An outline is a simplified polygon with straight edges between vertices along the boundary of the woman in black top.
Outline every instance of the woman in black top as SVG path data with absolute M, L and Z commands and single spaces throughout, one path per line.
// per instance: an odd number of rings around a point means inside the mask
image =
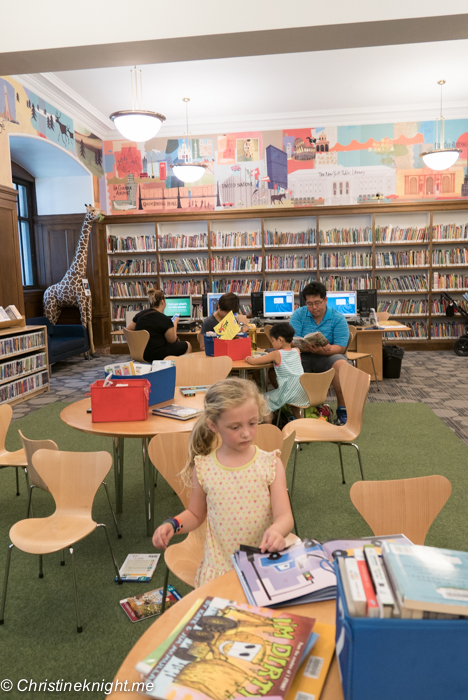
M 154 360 L 162 360 L 171 355 L 178 356 L 190 353 L 192 349 L 189 342 L 177 340 L 177 330 L 178 318 L 173 322 L 170 317 L 163 315 L 166 304 L 164 292 L 160 290 L 150 289 L 147 292 L 151 308 L 138 312 L 131 323 L 127 326 L 128 330 L 148 330 L 150 337 L 143 356 L 145 361 L 150 363 Z

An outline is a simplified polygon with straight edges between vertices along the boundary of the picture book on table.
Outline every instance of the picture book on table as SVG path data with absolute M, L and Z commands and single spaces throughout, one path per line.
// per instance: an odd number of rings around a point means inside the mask
M 310 640 L 315 621 L 310 618 L 251 606 L 216 597 L 210 597 L 205 599 L 145 679 L 145 694 L 163 700 L 183 700 L 188 697 L 192 700 L 227 700 L 234 698 L 257 696 L 279 699 L 285 698 L 304 656 L 310 649 Z
M 193 419 L 197 417 L 203 413 L 203 411 L 195 408 L 181 406 L 176 404 L 171 404 L 168 406 L 157 409 L 153 409 L 152 412 L 155 415 L 171 418 L 184 421 Z
M 361 548 L 367 543 L 379 544 L 387 539 L 397 542 L 411 545 L 410 541 L 403 535 L 333 540 L 322 543 L 312 539 L 305 539 L 280 552 L 268 553 L 261 553 L 259 549 L 246 546 L 242 546 L 232 557 L 233 564 L 249 603 L 266 607 L 273 607 L 298 604 L 336 598 L 336 578 L 333 565 L 334 556 L 352 554 L 355 548 Z
M 161 614 L 163 588 L 159 588 L 142 594 L 124 599 L 120 601 L 120 605 L 132 622 L 137 622 L 141 620 Z M 166 609 L 182 598 L 173 586 L 168 585 L 166 599 Z

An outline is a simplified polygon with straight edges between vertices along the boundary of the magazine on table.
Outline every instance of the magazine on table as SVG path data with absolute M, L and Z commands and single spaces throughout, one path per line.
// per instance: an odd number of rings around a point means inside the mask
M 156 616 L 161 614 L 163 588 L 159 588 L 151 591 L 121 600 L 120 604 L 122 608 L 126 613 L 132 622 L 137 622 L 147 618 Z M 165 608 L 167 609 L 181 599 L 180 595 L 173 586 L 168 585 L 167 589 L 166 602 Z
M 249 604 L 267 607 L 278 607 L 320 601 L 335 598 L 337 589 L 333 563 L 335 556 L 352 554 L 355 549 L 361 549 L 366 543 L 372 543 L 378 546 L 385 540 L 408 545 L 413 544 L 402 534 L 356 539 L 342 539 L 332 540 L 322 543 L 312 539 L 305 539 L 279 552 L 269 553 L 261 553 L 259 549 L 242 545 L 232 556 L 232 561 Z
M 171 418 L 184 421 L 193 419 L 201 415 L 203 411 L 199 409 L 188 407 L 181 406 L 176 404 L 171 404 L 171 405 L 164 407 L 152 410 L 152 414 L 156 415 Z

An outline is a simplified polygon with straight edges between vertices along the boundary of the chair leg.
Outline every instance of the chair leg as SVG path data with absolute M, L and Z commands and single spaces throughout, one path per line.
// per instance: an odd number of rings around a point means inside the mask
M 346 484 L 345 480 L 343 463 L 341 445 L 342 447 L 342 443 L 334 443 L 338 445 L 340 460 L 342 476 L 342 484 Z
M 43 555 L 39 555 L 39 577 L 40 579 L 44 578 L 43 569 Z
M 380 392 L 379 384 L 377 380 L 376 372 L 373 357 L 374 356 L 370 355 L 371 362 L 372 362 L 374 377 L 375 383 L 376 381 L 377 391 Z
M 155 489 L 157 487 L 158 477 L 159 472 L 158 472 L 156 468 L 155 470 L 154 485 Z
M 32 505 L 32 495 L 34 487 L 34 485 L 30 485 L 28 491 L 28 502 L 26 518 L 29 518 L 30 516 L 34 517 Z
M 116 574 L 116 578 L 118 583 L 121 584 L 123 583 L 121 579 L 119 570 L 118 566 L 113 550 L 107 530 L 107 529 L 106 525 L 101 523 L 102 524 L 97 524 L 98 529 L 100 527 L 104 528 L 108 544 L 111 554 Z
M 11 556 L 11 552 L 14 546 L 12 543 L 8 547 L 6 564 L 5 569 L 4 581 L 3 586 L 2 600 L 0 612 L 0 625 L 4 625 L 4 614 L 6 599 L 8 580 L 10 564 Z
M 360 450 L 357 444 L 353 443 L 347 443 L 354 447 L 357 451 L 361 475 L 362 480 L 364 481 L 365 479 L 363 472 L 361 459 Z
M 16 496 L 18 496 L 20 495 L 19 486 L 19 467 L 16 467 Z
M 115 513 L 113 508 L 111 502 L 106 482 L 104 481 L 101 483 L 105 490 L 109 505 L 114 522 L 117 533 L 118 538 L 120 539 L 122 538 L 122 534 L 120 532 L 117 522 Z
M 169 570 L 169 569 L 166 563 L 165 579 L 164 577 L 163 592 L 161 606 L 161 614 L 163 614 L 165 610 L 168 584 Z
M 294 530 L 297 536 L 299 537 L 299 535 L 296 520 L 293 509 L 292 504 L 291 498 L 289 492 L 289 490 L 287 490 L 291 509 L 292 517 L 293 515 Z
M 80 609 L 77 588 L 76 575 L 75 564 L 74 551 L 72 547 L 70 547 L 69 552 L 71 556 L 72 562 L 72 567 L 73 583 L 74 591 L 75 607 L 77 627 L 77 633 L 82 633 L 82 628 L 80 616 Z
M 276 426 L 279 427 L 280 420 L 281 414 L 281 409 L 282 408 L 278 409 L 278 415 L 276 423 Z
M 61 566 L 65 566 L 65 550 L 62 550 L 61 565 Z
M 295 479 L 296 467 L 297 455 L 299 448 L 299 443 L 296 443 L 295 455 L 294 457 L 293 472 L 291 488 L 290 497 L 291 499 L 293 494 Z

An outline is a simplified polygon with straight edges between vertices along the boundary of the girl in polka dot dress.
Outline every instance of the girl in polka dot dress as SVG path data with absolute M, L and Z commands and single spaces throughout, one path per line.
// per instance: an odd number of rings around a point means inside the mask
M 264 419 L 266 411 L 265 401 L 254 383 L 243 379 L 229 378 L 211 386 L 205 396 L 205 413 L 198 421 L 191 434 L 188 463 L 182 474 L 191 483 L 192 493 L 188 509 L 158 527 L 153 536 L 153 545 L 164 550 L 175 533 L 187 533 L 199 527 L 207 519 L 207 529 L 204 556 L 197 573 L 195 585 L 199 586 L 233 569 L 230 557 L 242 544 L 258 547 L 263 551 L 275 552 L 284 549 L 286 536 L 294 525 L 286 485 L 285 471 L 277 452 L 267 453 L 253 445 L 258 425 Z

